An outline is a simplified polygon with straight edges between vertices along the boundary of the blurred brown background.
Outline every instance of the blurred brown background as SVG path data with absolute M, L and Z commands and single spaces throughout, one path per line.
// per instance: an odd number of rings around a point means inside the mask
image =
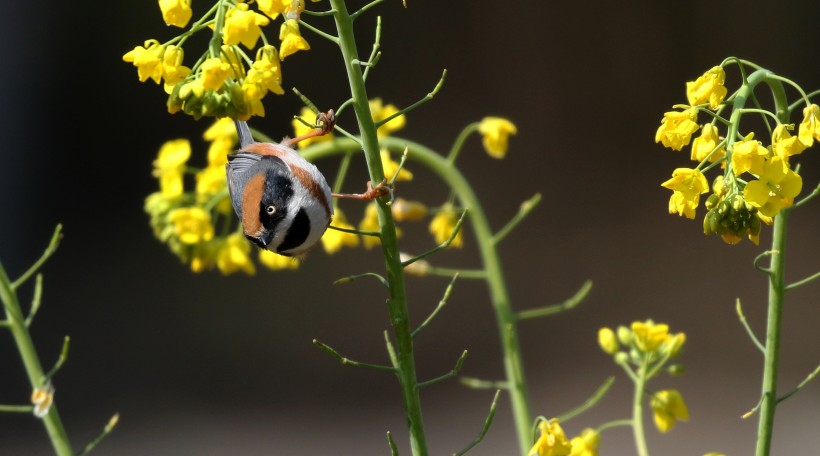
M 596 346 L 597 328 L 652 318 L 687 334 L 684 377 L 655 380 L 651 388 L 679 388 L 689 404 L 691 419 L 665 435 L 647 428 L 652 455 L 752 454 L 757 422 L 739 417 L 757 403 L 762 359 L 736 318 L 733 302 L 740 297 L 752 327 L 763 334 L 766 282 L 751 262 L 771 241 L 768 227 L 758 248 L 748 242 L 732 247 L 700 233 L 700 223 L 666 214 L 668 191 L 659 186 L 677 166 L 688 166 L 688 152 L 675 153 L 652 142 L 663 112 L 685 101 L 684 84 L 730 55 L 752 60 L 813 89 L 820 86 L 815 1 L 640 2 L 518 2 L 409 0 L 405 10 L 398 0 L 389 0 L 360 19 L 360 53 L 369 53 L 376 15 L 383 15 L 383 56 L 368 85 L 369 95 L 404 107 L 430 91 L 446 67 L 449 76 L 437 99 L 411 114 L 402 135 L 445 152 L 463 126 L 490 114 L 511 118 L 520 130 L 505 161 L 489 159 L 474 136 L 458 160 L 483 202 L 494 227 L 500 228 L 534 192 L 543 193 L 542 205 L 500 247 L 514 307 L 519 310 L 563 301 L 588 278 L 595 284 L 587 300 L 574 311 L 520 325 L 534 413 L 554 417 L 582 403 L 609 374 L 617 377 L 613 391 L 592 411 L 564 424 L 568 434 L 630 415 L 631 382 Z M 103 455 L 389 455 L 385 432 L 392 431 L 404 455 L 409 453 L 397 382 L 390 376 L 342 366 L 310 344 L 316 337 L 356 360 L 386 363 L 382 333 L 388 326 L 383 290 L 372 280 L 334 287 L 333 279 L 383 267 L 378 252 L 357 249 L 330 256 L 317 249 L 296 273 L 259 271 L 255 277 L 193 274 L 153 237 L 141 203 L 157 186 L 149 171 L 159 145 L 168 138 L 191 137 L 200 156 L 206 150 L 200 136 L 209 123 L 166 113 L 164 92 L 152 83 L 138 84 L 135 69 L 120 56 L 147 38 L 168 39 L 175 31 L 164 27 L 156 2 L 129 0 L 113 6 L 96 2 L 33 2 L 0 15 L 4 62 L 0 100 L 4 147 L 0 176 L 0 260 L 13 278 L 38 257 L 57 223 L 64 223 L 65 239 L 45 270 L 44 304 L 32 328 L 44 366 L 55 361 L 64 335 L 72 336 L 70 358 L 55 381 L 59 410 L 76 449 L 94 437 L 114 412 L 122 414 L 119 428 L 93 453 Z M 463 348 L 470 352 L 462 374 L 491 379 L 503 376 L 494 318 L 482 283 L 461 280 L 444 311 L 416 342 L 420 378 L 431 378 L 450 369 Z M 451 454 L 468 444 L 480 430 L 493 394 L 450 381 L 422 390 L 422 402 L 431 455 Z M 789 294 L 785 311 L 781 387 L 786 392 L 814 369 L 820 359 L 820 282 Z M 331 45 L 305 31 L 313 49 L 285 60 L 285 88 L 297 87 L 322 107 L 336 107 L 348 96 L 340 59 Z M 820 452 L 820 386 L 816 381 L 778 408 L 773 455 L 811 455 Z M 817 202 L 792 215 L 789 233 L 788 278 L 795 281 L 820 269 Z M 1 414 L 0 455 L 51 455 L 42 425 L 29 415 Z M 0 336 L 0 403 L 25 403 L 30 392 L 15 348 L 5 330 Z M 517 450 L 507 397 L 502 397 L 494 426 L 471 455 L 516 455 Z M 300 102 L 291 94 L 266 101 L 267 116 L 251 124 L 277 138 L 286 135 Z M 407 278 L 412 318 L 421 322 L 439 301 L 447 280 Z M 415 165 L 416 181 L 399 187 L 399 195 L 439 204 L 448 196 L 445 187 Z M 602 455 L 634 455 L 630 430 L 621 427 L 604 432 Z M 440 265 L 474 267 L 479 261 L 468 229 L 466 248 L 435 257 Z M 418 252 L 432 246 L 424 225 L 405 225 L 404 249 Z M 803 155 L 805 192 L 818 184 L 818 146 Z M 361 160 L 348 181 L 349 191 L 359 191 L 365 176 Z M 350 219 L 359 220 L 363 205 L 343 205 Z M 335 161 L 317 163 L 329 177 L 335 175 Z M 737 84 L 737 72 L 732 66 L 728 84 Z M 352 130 L 350 111 L 340 123 Z

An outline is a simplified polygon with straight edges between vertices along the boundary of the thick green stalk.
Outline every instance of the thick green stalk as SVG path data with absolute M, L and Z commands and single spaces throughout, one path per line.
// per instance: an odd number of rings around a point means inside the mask
M 16 292 L 12 288 L 11 283 L 1 263 L 0 266 L 0 299 L 2 299 L 7 321 L 25 368 L 32 390 L 42 386 L 46 380 L 39 357 L 36 351 L 22 312 Z M 51 408 L 42 419 L 56 454 L 60 456 L 73 456 L 74 452 L 71 448 L 69 440 L 62 424 L 55 404 L 52 404 Z
M 468 216 L 476 236 L 496 317 L 501 342 L 505 372 L 521 454 L 526 455 L 532 444 L 532 419 L 518 335 L 518 324 L 516 316 L 512 309 L 501 264 L 493 234 L 479 199 L 464 176 L 451 162 L 434 151 L 420 144 L 409 141 L 403 138 L 389 137 L 382 139 L 382 146 L 394 151 L 402 151 L 407 147 L 409 160 L 419 162 L 438 175 L 452 190 L 457 196 L 462 206 L 469 209 Z M 331 142 L 317 143 L 303 150 L 306 159 L 314 160 L 336 154 L 341 154 L 359 147 L 354 141 L 344 139 Z
M 412 334 L 409 320 L 403 270 L 399 253 L 395 223 L 389 205 L 382 199 L 376 200 L 380 227 L 380 235 L 389 286 L 388 312 L 396 341 L 396 366 L 402 393 L 408 426 L 411 450 L 414 456 L 427 456 L 427 451 L 414 356 Z M 343 0 L 330 0 L 338 34 L 338 41 L 350 85 L 352 101 L 360 130 L 361 146 L 364 151 L 372 183 L 382 182 L 384 176 L 376 130 L 371 113 L 363 76 L 357 52 L 352 20 Z
M 648 363 L 645 357 L 637 375 L 637 381 L 635 381 L 635 385 L 633 401 L 633 415 L 632 424 L 635 443 L 638 456 L 648 456 L 649 454 L 644 432 L 643 415 L 643 400 L 645 392 L 645 388 L 647 377 Z

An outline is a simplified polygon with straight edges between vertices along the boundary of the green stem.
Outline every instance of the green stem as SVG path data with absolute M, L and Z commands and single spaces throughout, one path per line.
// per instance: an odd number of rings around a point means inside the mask
M 0 293 L 9 327 L 23 362 L 32 390 L 42 386 L 47 380 L 20 307 L 17 295 L 1 263 L 0 264 Z M 47 414 L 42 418 L 53 447 L 57 456 L 73 456 L 74 452 L 71 448 L 69 440 L 60 419 L 57 408 L 53 403 Z
M 416 456 L 424 456 L 428 455 L 426 440 L 424 431 L 413 348 L 413 341 L 408 312 L 403 270 L 399 252 L 395 222 L 392 216 L 391 209 L 383 197 L 376 200 L 380 226 L 381 240 L 389 286 L 388 312 L 396 343 L 396 372 L 402 392 L 412 454 Z M 351 96 L 360 131 L 361 139 L 371 181 L 376 184 L 385 178 L 379 151 L 379 144 L 362 73 L 361 66 L 355 63 L 359 61 L 353 29 L 353 21 L 343 0 L 330 0 L 331 8 L 336 11 L 333 16 L 336 24 L 338 41 L 351 90 Z
M 773 230 L 772 253 L 770 260 L 768 311 L 765 345 L 764 371 L 761 391 L 762 399 L 759 416 L 757 442 L 755 456 L 769 456 L 773 434 L 774 419 L 777 402 L 777 385 L 781 322 L 785 290 L 784 285 L 785 252 L 786 242 L 786 231 L 788 211 L 784 209 L 775 217 Z
M 649 454 L 644 432 L 643 417 L 643 399 L 647 374 L 648 362 L 645 356 L 636 378 L 633 402 L 633 415 L 632 424 L 634 437 L 638 456 L 648 456 Z
M 470 209 L 468 214 L 479 248 L 493 307 L 496 317 L 501 344 L 508 391 L 510 395 L 514 421 L 521 454 L 526 455 L 532 444 L 531 426 L 532 420 L 518 334 L 518 320 L 512 308 L 497 248 L 488 220 L 476 194 L 464 176 L 452 163 L 431 149 L 403 138 L 393 137 L 381 138 L 382 146 L 396 153 L 409 149 L 408 158 L 420 163 L 432 171 L 448 184 L 460 201 L 461 206 Z M 359 150 L 359 146 L 354 140 L 338 139 L 332 142 L 315 143 L 301 151 L 307 160 L 313 161 L 328 156 L 345 153 L 351 150 Z

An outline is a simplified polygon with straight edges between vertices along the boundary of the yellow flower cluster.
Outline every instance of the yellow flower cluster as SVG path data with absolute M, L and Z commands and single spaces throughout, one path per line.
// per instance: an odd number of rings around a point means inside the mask
M 558 419 L 554 418 L 549 420 L 539 419 L 538 426 L 540 435 L 529 451 L 528 456 L 598 456 L 600 444 L 600 433 L 593 429 L 589 428 L 584 429 L 579 435 L 568 440 L 560 424 Z
M 217 7 L 211 8 L 186 31 L 164 43 L 150 39 L 123 55 L 123 60 L 136 66 L 140 82 L 151 80 L 158 84 L 162 81 L 168 97 L 167 106 L 170 113 L 183 112 L 198 119 L 202 117 L 230 117 L 246 120 L 252 116 L 265 116 L 262 100 L 268 93 L 283 94 L 281 60 L 301 50 L 307 50 L 311 47 L 300 33 L 298 20 L 305 7 L 304 0 L 261 0 L 257 2 L 224 2 Z M 190 0 L 160 0 L 159 5 L 165 24 L 185 29 L 193 17 Z M 210 44 L 191 68 L 182 65 L 185 55 L 183 45 L 193 34 L 210 29 L 222 46 Z M 279 32 L 280 45 L 278 49 L 263 36 L 263 28 L 282 15 L 283 19 Z M 261 36 L 263 44 L 257 48 Z
M 772 130 L 770 142 L 766 143 L 756 140 L 754 131 L 739 137 L 739 126 L 730 122 L 724 131 L 736 137 L 728 138 L 721 135 L 722 125 L 719 121 L 730 116 L 720 116 L 721 111 L 732 106 L 724 102 L 729 91 L 724 85 L 726 76 L 723 67 L 715 66 L 696 79 L 685 84 L 689 105 L 682 110 L 665 113 L 655 137 L 655 142 L 673 150 L 681 150 L 692 142 L 690 158 L 699 164 L 693 168 L 682 167 L 675 169 L 671 178 L 660 184 L 673 192 L 669 202 L 668 212 L 694 219 L 701 195 L 709 192 L 710 188 L 704 172 L 718 165 L 724 172 L 714 179 L 711 186 L 712 194 L 706 200 L 707 213 L 703 221 L 704 234 L 718 234 L 728 244 L 738 244 L 745 236 L 757 245 L 762 222 L 769 225 L 780 211 L 791 206 L 802 188 L 802 178 L 792 169 L 789 158 L 801 153 L 820 138 L 820 106 L 811 103 L 803 109 L 803 118 L 795 137 L 789 132 L 795 129 L 793 124 L 777 123 Z M 712 121 L 701 126 L 697 123 L 698 115 L 703 113 L 711 117 Z M 701 134 L 692 141 L 692 137 L 699 129 Z M 741 116 L 731 116 L 738 123 Z

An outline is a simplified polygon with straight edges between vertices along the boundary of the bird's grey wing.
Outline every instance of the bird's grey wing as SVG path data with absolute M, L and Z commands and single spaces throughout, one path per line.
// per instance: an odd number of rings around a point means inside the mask
M 248 178 L 243 178 L 243 174 L 249 172 L 251 167 L 258 163 L 262 158 L 260 155 L 247 153 L 237 153 L 228 156 L 228 162 L 226 165 L 226 172 L 229 192 L 233 208 L 240 220 L 242 216 L 242 204 L 241 200 L 244 187 Z
M 235 120 L 235 126 L 236 128 L 240 146 L 240 150 L 251 144 L 255 143 L 248 125 L 245 121 Z

